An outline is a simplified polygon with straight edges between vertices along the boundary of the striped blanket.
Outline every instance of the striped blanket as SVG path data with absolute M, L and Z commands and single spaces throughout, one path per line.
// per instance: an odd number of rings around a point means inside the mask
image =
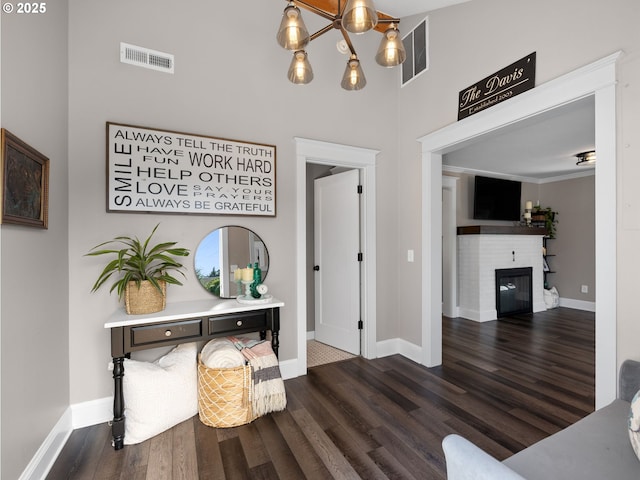
M 278 360 L 269 342 L 239 337 L 228 337 L 252 367 L 253 385 L 252 407 L 254 416 L 258 417 L 270 412 L 283 411 L 286 407 L 287 401 L 284 383 L 281 377 Z

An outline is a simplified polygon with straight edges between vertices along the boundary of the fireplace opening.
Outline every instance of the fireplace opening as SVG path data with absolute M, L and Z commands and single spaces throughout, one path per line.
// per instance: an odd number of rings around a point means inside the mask
M 499 318 L 514 314 L 527 313 L 532 313 L 532 267 L 522 267 L 524 268 L 498 269 L 495 270 L 496 280 L 496 303 L 497 317 Z

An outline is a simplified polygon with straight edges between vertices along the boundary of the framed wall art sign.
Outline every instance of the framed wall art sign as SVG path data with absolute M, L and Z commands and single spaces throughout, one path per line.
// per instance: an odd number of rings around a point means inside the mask
M 1 132 L 1 164 L 0 173 L 2 177 L 1 181 L 2 199 L 1 206 L 2 210 L 1 219 L 2 224 L 16 224 L 48 229 L 48 193 L 49 171 L 49 159 L 2 127 Z
M 458 121 L 518 95 L 535 87 L 536 51 L 510 65 L 459 92 L 458 105 Z
M 276 146 L 269 145 L 107 122 L 107 212 L 144 212 L 185 214 L 276 216 Z

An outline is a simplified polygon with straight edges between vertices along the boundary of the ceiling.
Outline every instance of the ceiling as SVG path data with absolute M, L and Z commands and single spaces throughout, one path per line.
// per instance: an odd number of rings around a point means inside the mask
M 374 4 L 380 19 L 384 19 L 401 18 L 442 8 L 470 1 L 471 0 L 374 0 Z M 339 7 L 344 8 L 347 0 L 301 0 L 298 4 L 300 7 L 310 9 L 306 4 L 336 16 Z M 388 27 L 388 23 L 380 23 L 375 29 L 383 33 Z
M 591 96 L 517 123 L 481 138 L 469 145 L 443 156 L 443 169 L 451 171 L 458 171 L 513 178 L 536 183 L 540 183 L 586 175 L 595 174 L 595 167 L 576 167 L 576 153 L 595 149 L 595 112 L 594 97 Z
M 386 13 L 391 16 L 401 18 L 420 13 L 424 13 L 430 11 L 466 2 L 471 0 L 374 0 L 374 4 L 377 10 Z

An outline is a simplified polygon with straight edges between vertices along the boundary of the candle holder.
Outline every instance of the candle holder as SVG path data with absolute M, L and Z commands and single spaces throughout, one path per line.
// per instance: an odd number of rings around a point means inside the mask
M 241 282 L 245 287 L 245 298 L 248 300 L 252 299 L 251 290 L 251 286 L 253 282 L 253 280 L 248 281 L 246 280 L 242 280 Z
M 237 292 L 236 295 L 241 297 L 243 288 L 242 285 L 242 280 L 239 279 L 235 281 L 237 289 Z
M 532 226 L 531 221 L 532 223 L 532 209 L 530 208 L 525 208 L 525 212 L 523 216 L 527 227 L 531 227 Z

